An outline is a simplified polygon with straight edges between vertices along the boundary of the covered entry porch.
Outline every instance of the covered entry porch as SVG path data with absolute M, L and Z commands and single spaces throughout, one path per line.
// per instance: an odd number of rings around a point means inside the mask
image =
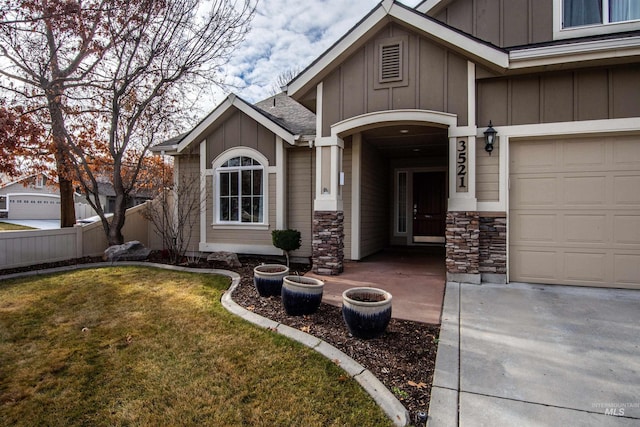
M 342 303 L 342 293 L 349 288 L 366 286 L 381 288 L 391 293 L 393 297 L 392 308 L 392 318 L 435 324 L 439 325 L 446 282 L 446 270 L 444 262 L 444 247 L 438 246 L 399 247 L 394 246 L 385 249 L 360 261 L 346 261 L 343 273 L 337 276 L 318 275 L 311 272 L 306 274 L 324 281 L 325 285 L 323 296 L 323 302 L 340 307 Z

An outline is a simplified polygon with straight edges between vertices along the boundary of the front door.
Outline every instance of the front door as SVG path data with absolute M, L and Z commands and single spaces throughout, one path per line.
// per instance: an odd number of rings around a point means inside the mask
M 415 243 L 426 242 L 445 242 L 446 215 L 446 197 L 445 193 L 446 183 L 446 172 L 420 172 L 413 174 L 413 240 Z

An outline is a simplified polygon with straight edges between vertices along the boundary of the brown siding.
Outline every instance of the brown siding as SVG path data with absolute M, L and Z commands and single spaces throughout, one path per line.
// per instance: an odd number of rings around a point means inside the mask
M 445 65 L 446 51 L 443 47 L 428 41 L 421 39 L 419 53 L 420 65 L 419 82 L 420 88 L 429 88 L 420 92 L 420 99 L 419 108 L 428 110 L 441 111 L 445 109 L 445 84 L 432 84 L 435 82 L 442 82 L 446 81 L 446 72 Z
M 343 158 L 344 186 L 342 187 L 342 191 L 344 215 L 344 253 L 345 259 L 351 259 L 352 241 L 352 175 L 353 153 L 351 139 L 345 141 L 345 147 L 343 151 Z
M 301 231 L 302 247 L 293 253 L 292 256 L 307 257 L 311 257 L 312 229 L 313 207 L 314 191 L 315 161 L 314 150 L 307 148 L 292 148 L 287 151 L 288 174 L 287 179 L 287 191 L 288 227 Z
M 553 0 L 458 0 L 453 2 L 445 9 L 438 13 L 435 18 L 462 31 L 501 47 L 505 47 L 544 42 L 553 40 Z
M 543 79 L 543 115 L 542 122 L 553 122 L 572 121 L 574 117 L 573 111 L 574 95 L 573 74 L 561 74 L 548 76 Z
M 388 243 L 389 232 L 388 179 L 388 166 L 381 154 L 364 141 L 362 145 L 361 178 L 361 220 L 360 224 L 361 232 L 361 257 L 366 257 L 384 248 Z
M 382 30 L 364 46 L 345 61 L 323 81 L 323 115 L 322 132 L 324 137 L 330 135 L 330 126 L 342 120 L 370 112 L 400 109 L 427 109 L 458 114 L 458 124 L 463 126 L 468 124 L 467 91 L 467 59 L 427 39 L 394 24 L 390 24 Z M 400 83 L 386 84 L 376 84 L 376 42 L 391 37 L 400 37 L 406 40 L 403 50 L 406 59 L 406 79 Z
M 238 110 L 232 114 L 218 127 L 214 130 L 206 137 L 207 143 L 207 167 L 211 166 L 212 161 L 224 151 L 234 147 L 243 146 L 253 148 L 259 151 L 269 159 L 270 165 L 275 165 L 275 135 L 270 131 L 242 112 Z
M 484 124 L 492 120 L 494 125 L 509 125 L 532 124 L 543 122 L 555 122 L 636 117 L 640 116 L 640 64 L 598 69 L 589 69 L 560 73 L 541 74 L 500 79 L 478 80 L 478 124 Z
M 177 156 L 174 158 L 180 175 L 179 182 L 179 186 L 183 185 L 187 188 L 192 188 L 195 190 L 199 190 L 200 186 L 199 182 L 200 172 L 200 155 L 189 155 L 187 156 Z M 199 251 L 200 231 L 200 211 L 196 210 L 193 214 L 193 218 L 189 222 L 193 221 L 194 226 L 191 231 L 190 242 L 187 251 Z M 195 191 L 191 196 L 198 197 L 200 193 L 199 191 Z M 190 231 L 185 230 L 185 238 Z
M 479 202 L 492 202 L 499 201 L 499 163 L 500 151 L 499 142 L 495 142 L 493 151 L 490 156 L 485 150 L 485 138 L 478 138 L 476 148 L 476 197 Z

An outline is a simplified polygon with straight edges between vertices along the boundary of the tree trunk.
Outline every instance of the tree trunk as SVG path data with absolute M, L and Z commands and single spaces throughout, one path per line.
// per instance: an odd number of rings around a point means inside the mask
M 124 226 L 126 214 L 126 198 L 124 194 L 119 194 L 116 190 L 115 205 L 113 216 L 111 219 L 108 236 L 108 241 L 109 245 L 119 245 L 124 243 L 124 237 L 122 233 L 122 229 Z
M 59 185 L 61 208 L 60 206 L 61 220 L 61 227 L 73 227 L 76 222 L 74 192 L 73 183 L 72 179 L 73 175 L 70 165 L 68 150 L 69 149 L 66 143 L 66 131 L 64 119 L 60 102 L 61 94 L 48 92 L 47 96 L 51 121 L 51 127 Z

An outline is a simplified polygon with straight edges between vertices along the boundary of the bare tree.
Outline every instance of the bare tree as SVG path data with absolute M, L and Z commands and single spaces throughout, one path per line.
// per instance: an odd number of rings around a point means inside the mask
M 126 202 L 136 183 L 149 148 L 161 138 L 176 131 L 176 119 L 182 117 L 186 92 L 199 85 L 220 83 L 217 79 L 217 70 L 228 61 L 234 50 L 245 37 L 255 10 L 255 0 L 122 0 L 116 1 L 84 0 L 0 0 L 0 41 L 8 43 L 9 48 L 1 47 L 0 52 L 12 62 L 12 70 L 1 74 L 24 86 L 6 86 L 24 100 L 31 100 L 28 94 L 34 92 L 47 102 L 34 105 L 49 109 L 54 150 L 59 166 L 59 176 L 65 179 L 72 175 L 101 219 L 109 244 L 123 243 L 122 229 L 125 219 Z M 107 175 L 115 189 L 115 210 L 108 220 L 98 196 L 98 177 Z M 36 29 L 41 43 L 25 54 L 18 40 L 26 41 L 29 29 Z M 30 5 L 29 13 L 22 15 L 11 11 L 18 3 Z M 60 20 L 54 25 L 47 25 L 54 18 Z M 48 46 L 44 51 L 35 49 L 41 45 Z M 64 61 L 70 62 L 63 68 L 58 64 Z M 74 19 L 60 18 L 69 15 Z
M 76 89 L 86 81 L 108 46 L 99 41 L 103 26 L 104 13 L 112 6 L 117 8 L 120 3 L 101 0 L 72 1 L 56 0 L 34 0 L 30 1 L 2 0 L 0 4 L 0 59 L 3 63 L 0 74 L 9 83 L 3 83 L 0 87 L 17 96 L 24 106 L 35 111 L 43 109 L 48 113 L 51 143 L 49 149 L 55 160 L 61 195 L 61 227 L 67 227 L 75 225 L 73 176 L 68 144 L 71 139 L 67 128 L 66 117 L 73 108 L 68 97 L 73 91 L 75 98 L 81 98 Z
M 167 187 L 155 200 L 147 202 L 144 212 L 144 217 L 152 223 L 155 231 L 162 238 L 163 246 L 168 251 L 170 262 L 174 264 L 179 263 L 188 251 L 195 233 L 200 232 L 196 228 L 199 218 L 200 211 L 206 199 L 201 189 L 201 175 L 180 174 L 177 178 L 172 188 Z
M 283 91 L 283 87 L 284 87 L 300 73 L 301 69 L 300 67 L 291 68 L 286 70 L 279 74 L 274 82 L 271 87 L 270 92 L 271 95 L 275 95 Z

